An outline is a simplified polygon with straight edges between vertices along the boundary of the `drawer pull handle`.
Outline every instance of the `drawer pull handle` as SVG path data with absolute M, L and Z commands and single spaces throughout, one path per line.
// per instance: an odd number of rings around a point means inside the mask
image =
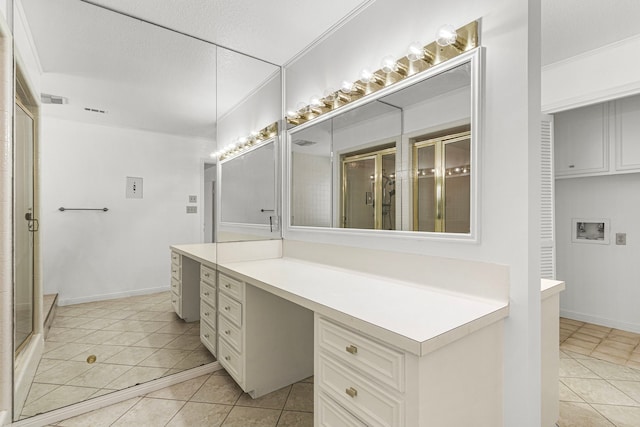
M 204 334 L 204 337 L 208 339 L 209 338 L 209 334 Z
M 226 330 L 225 333 L 226 335 L 230 335 L 231 333 L 231 331 L 230 330 Z
M 357 390 L 352 387 L 345 389 L 346 394 L 352 398 L 355 398 L 357 395 Z
M 171 286 L 175 288 L 178 286 L 175 284 L 174 284 Z
M 350 345 L 346 347 L 346 351 L 349 353 L 354 355 L 357 354 L 358 350 L 356 346 L 352 345 Z
M 228 311 L 232 308 L 230 306 L 226 306 L 223 308 L 227 311 Z
M 173 268 L 172 272 L 175 273 L 178 271 L 174 269 Z
M 209 292 L 204 292 L 205 297 L 206 296 L 209 296 Z
M 223 358 L 227 361 L 230 361 L 231 360 L 230 356 L 226 356 Z

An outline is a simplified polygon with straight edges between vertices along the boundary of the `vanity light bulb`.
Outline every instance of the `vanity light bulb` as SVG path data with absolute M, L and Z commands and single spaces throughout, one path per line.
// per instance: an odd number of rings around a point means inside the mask
M 370 70 L 365 68 L 360 73 L 360 80 L 364 83 L 370 83 L 373 79 L 374 75 Z
M 219 157 L 218 156 L 218 152 L 212 152 L 211 154 L 210 152 L 210 157 L 213 158 Z
M 251 137 L 255 137 L 254 138 L 258 136 L 259 134 L 259 132 L 257 131 L 253 131 L 250 133 Z
M 287 112 L 287 116 L 290 118 L 298 118 L 299 116 L 297 112 L 297 111 L 292 110 L 288 110 Z
M 336 99 L 335 98 L 336 94 L 335 95 L 336 90 L 332 87 L 330 87 L 326 89 L 325 90 L 323 93 L 324 98 L 328 100 L 328 101 L 332 101 Z
M 313 107 L 318 107 L 322 106 L 322 102 L 319 95 L 314 95 L 310 97 L 309 104 Z
M 382 60 L 381 64 L 381 68 L 383 72 L 387 73 L 387 74 L 397 70 L 397 61 L 391 56 L 385 56 Z
M 300 112 L 305 113 L 307 110 L 307 106 L 304 102 L 300 102 L 296 104 L 296 110 Z
M 352 92 L 353 88 L 353 83 L 348 81 L 343 81 L 341 84 L 341 86 L 340 91 L 346 94 L 348 94 Z
M 238 139 L 239 144 L 244 144 L 246 143 L 248 139 L 245 137 L 241 137 L 240 139 L 239 137 L 239 141 Z
M 424 57 L 424 50 L 422 46 L 419 42 L 414 42 L 409 45 L 407 52 L 407 58 L 412 62 L 423 59 Z
M 436 33 L 436 43 L 440 46 L 444 47 L 452 44 L 456 42 L 457 36 L 456 28 L 449 24 L 441 26 Z

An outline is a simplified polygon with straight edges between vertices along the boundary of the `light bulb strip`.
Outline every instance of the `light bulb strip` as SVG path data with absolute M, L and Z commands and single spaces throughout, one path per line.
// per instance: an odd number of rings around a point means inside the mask
M 412 61 L 406 56 L 396 60 L 394 64 L 389 64 L 389 58 L 385 56 L 383 68 L 368 73 L 359 80 L 352 83 L 350 92 L 348 88 L 349 82 L 344 82 L 341 89 L 327 94 L 317 102 L 287 112 L 286 120 L 290 128 L 303 124 L 320 116 L 401 81 L 406 78 L 426 70 L 460 55 L 479 46 L 478 21 L 474 21 L 456 30 L 457 37 L 452 43 L 446 46 L 440 46 L 434 41 L 423 47 L 423 57 Z M 415 49 L 413 43 L 411 48 Z
M 220 160 L 224 160 L 241 154 L 253 148 L 263 142 L 274 138 L 278 133 L 278 123 L 275 122 L 258 131 L 252 132 L 249 136 L 238 138 L 235 142 L 230 144 L 224 148 L 212 154 L 211 157 L 217 158 Z

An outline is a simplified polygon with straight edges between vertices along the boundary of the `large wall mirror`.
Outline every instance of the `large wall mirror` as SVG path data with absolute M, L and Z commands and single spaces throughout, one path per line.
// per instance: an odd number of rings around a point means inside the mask
M 399 232 L 420 237 L 442 237 L 474 240 L 476 233 L 476 203 L 478 135 L 478 79 L 480 50 L 474 50 L 372 95 L 288 130 L 288 147 L 289 181 L 287 226 L 289 230 L 371 230 L 378 233 Z

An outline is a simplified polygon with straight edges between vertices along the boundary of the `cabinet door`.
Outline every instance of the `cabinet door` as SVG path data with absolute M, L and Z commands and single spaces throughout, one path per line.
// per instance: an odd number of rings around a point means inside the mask
M 609 170 L 608 105 L 606 104 L 599 104 L 563 112 L 556 114 L 554 119 L 555 165 L 556 176 L 598 174 Z
M 615 102 L 616 122 L 615 138 L 616 146 L 616 170 L 622 171 L 626 171 L 634 169 L 640 169 L 640 95 L 621 99 Z

